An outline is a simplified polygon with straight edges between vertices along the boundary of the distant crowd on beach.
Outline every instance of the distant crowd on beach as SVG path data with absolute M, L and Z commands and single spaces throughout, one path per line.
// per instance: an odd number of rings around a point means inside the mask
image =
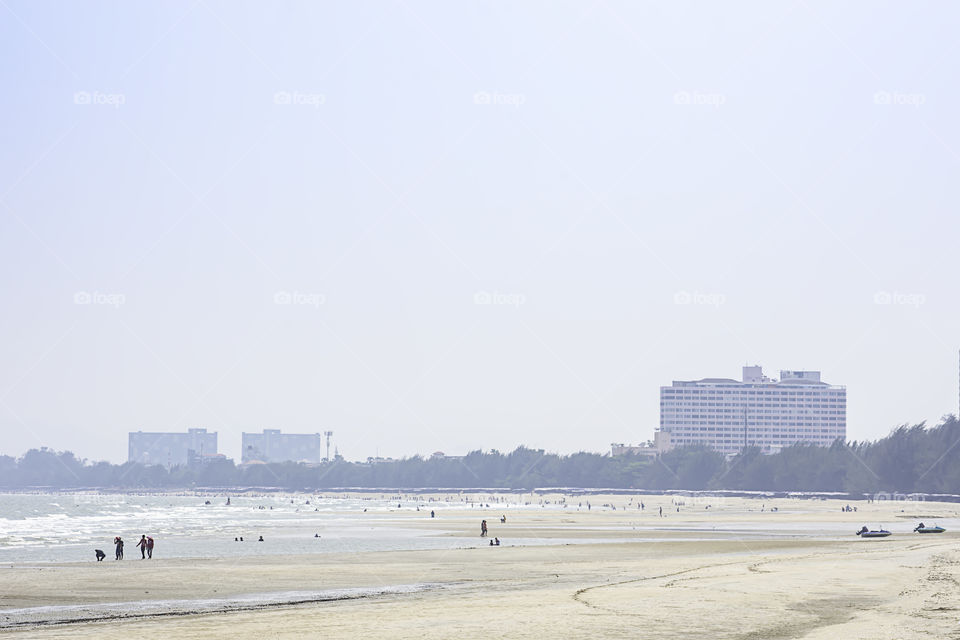
M 429 518 L 437 518 L 438 514 L 431 503 L 458 502 L 474 507 L 490 509 L 491 505 L 508 504 L 510 498 L 496 495 L 482 496 L 448 496 L 444 498 L 413 496 L 400 495 L 378 496 L 380 500 L 396 501 L 396 509 L 411 508 L 418 512 L 429 509 Z M 710 510 L 717 505 L 696 498 L 690 505 L 684 497 L 671 497 L 669 505 L 653 504 L 649 513 L 643 497 L 628 497 L 626 503 L 615 504 L 611 501 L 598 506 L 599 512 L 607 509 L 612 511 L 635 509 L 640 512 L 664 518 L 672 511 L 678 513 L 692 508 Z M 566 509 L 575 507 L 577 511 L 591 511 L 593 506 L 589 500 L 568 501 L 568 497 L 560 496 L 552 500 L 541 498 L 538 502 L 518 500 L 517 505 L 531 506 L 535 504 L 542 507 L 553 504 Z M 154 538 L 143 533 L 135 545 L 141 550 L 141 559 L 152 559 L 155 543 Z M 489 546 L 502 546 L 498 535 L 491 538 L 487 520 L 483 519 L 480 524 L 480 537 L 489 539 Z M 114 539 L 116 561 L 124 559 L 124 540 L 117 535 Z M 252 508 L 262 511 L 273 511 L 275 506 L 268 504 L 255 504 Z M 290 505 L 315 506 L 310 499 L 300 502 L 290 498 Z M 844 505 L 840 509 L 845 512 L 857 512 L 857 506 Z M 778 512 L 778 507 L 767 508 L 763 503 L 758 511 Z M 101 561 L 107 556 L 102 550 L 96 549 L 97 562 Z M 247 539 L 265 543 L 263 535 Z M 245 541 L 244 536 L 235 536 L 234 542 L 241 543 Z M 232 506 L 231 497 L 226 497 L 225 506 Z M 506 524 L 506 514 L 499 517 L 501 524 Z M 376 496 L 361 498 L 365 500 L 377 500 Z M 203 505 L 212 506 L 212 500 L 206 500 Z M 312 536 L 321 540 L 321 535 L 317 533 Z M 302 507 L 296 506 L 298 513 Z M 369 510 L 363 507 L 364 514 Z

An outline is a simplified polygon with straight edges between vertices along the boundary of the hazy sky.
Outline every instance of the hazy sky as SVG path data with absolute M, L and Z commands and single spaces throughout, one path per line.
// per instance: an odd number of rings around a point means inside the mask
M 895 426 L 958 411 L 957 177 L 960 160 L 958 7 L 950 3 L 800 2 L 681 3 L 560 2 L 51 2 L 0 0 L 0 261 L 0 453 L 16 455 L 41 444 L 96 459 L 126 460 L 128 430 L 216 429 L 222 453 L 239 458 L 241 431 L 335 432 L 334 442 L 348 459 L 533 446 L 566 453 L 649 439 L 658 423 L 659 386 L 677 379 L 738 375 L 745 362 L 778 369 L 821 369 L 827 382 L 848 385 L 848 438 L 878 438 Z

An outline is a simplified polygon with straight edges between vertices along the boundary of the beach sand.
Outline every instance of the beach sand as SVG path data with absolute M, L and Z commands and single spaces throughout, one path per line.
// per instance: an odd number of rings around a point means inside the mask
M 910 532 L 917 521 L 946 523 L 958 517 L 960 505 L 947 503 L 856 503 L 858 513 L 843 513 L 839 501 L 676 498 L 688 502 L 677 514 L 669 497 L 643 496 L 647 507 L 642 514 L 623 496 L 567 497 L 568 510 L 521 507 L 449 511 L 429 520 L 429 511 L 408 511 L 409 526 L 464 538 L 464 549 L 252 557 L 214 560 L 156 559 L 0 567 L 0 629 L 12 638 L 130 638 L 166 635 L 178 638 L 288 638 L 318 636 L 329 638 L 545 638 L 851 638 L 894 639 L 920 635 L 960 639 L 960 534 L 921 535 Z M 896 534 L 882 540 L 862 540 L 851 534 L 862 524 L 882 524 Z M 500 548 L 476 547 L 481 517 L 505 543 Z M 161 601 L 161 606 L 143 612 L 137 604 L 109 608 L 110 603 L 132 603 Z M 256 594 L 275 594 L 268 607 L 242 598 Z M 315 596 L 324 602 L 277 604 Z M 576 511 L 576 505 L 588 499 L 593 509 Z M 94 618 L 84 622 L 63 623 L 70 618 Z M 616 512 L 599 506 L 616 503 Z M 114 615 L 144 616 L 117 620 Z M 64 612 L 63 605 L 83 606 Z M 664 505 L 664 519 L 655 514 Z

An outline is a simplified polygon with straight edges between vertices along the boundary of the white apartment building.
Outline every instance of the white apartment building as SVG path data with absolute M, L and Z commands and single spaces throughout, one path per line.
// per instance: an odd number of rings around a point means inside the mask
M 781 371 L 779 382 L 764 376 L 760 366 L 745 366 L 741 381 L 723 378 L 707 378 L 695 381 L 674 381 L 671 386 L 660 387 L 660 431 L 669 432 L 672 446 L 705 445 L 724 453 L 735 453 L 754 446 L 771 453 L 800 441 L 828 447 L 838 438 L 846 439 L 846 388 L 821 382 L 819 371 Z

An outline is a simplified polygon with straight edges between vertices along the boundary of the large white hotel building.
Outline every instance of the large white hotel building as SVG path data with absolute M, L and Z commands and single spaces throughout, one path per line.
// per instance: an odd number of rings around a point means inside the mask
M 767 452 L 775 452 L 794 443 L 803 442 L 829 447 L 837 438 L 846 438 L 846 388 L 821 382 L 819 371 L 781 371 L 779 381 L 764 377 L 761 366 L 745 366 L 741 381 L 721 378 L 707 378 L 695 381 L 677 381 L 660 389 L 660 432 L 667 432 L 671 447 L 700 444 L 725 453 L 737 453 L 748 447 L 758 447 Z

